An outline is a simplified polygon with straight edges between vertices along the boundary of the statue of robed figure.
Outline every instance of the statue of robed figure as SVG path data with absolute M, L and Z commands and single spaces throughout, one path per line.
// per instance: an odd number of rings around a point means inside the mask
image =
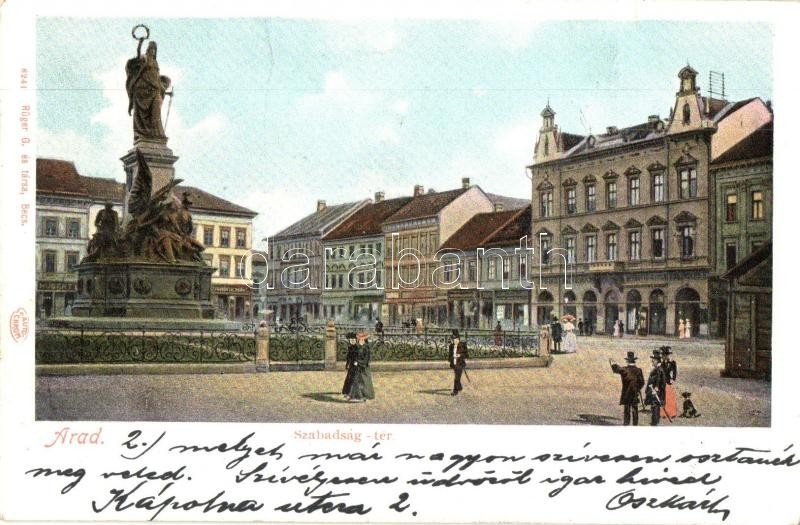
M 148 139 L 166 139 L 161 114 L 162 102 L 171 83 L 169 78 L 160 74 L 157 58 L 157 44 L 153 41 L 149 41 L 145 54 L 141 55 L 141 50 L 144 40 L 149 38 L 149 31 L 146 26 L 138 25 L 132 30 L 132 36 L 138 40 L 138 44 L 135 57 L 126 62 L 126 89 L 129 100 L 128 112 L 133 114 L 134 141 L 141 138 Z M 136 37 L 135 30 L 142 26 L 146 31 L 145 36 Z

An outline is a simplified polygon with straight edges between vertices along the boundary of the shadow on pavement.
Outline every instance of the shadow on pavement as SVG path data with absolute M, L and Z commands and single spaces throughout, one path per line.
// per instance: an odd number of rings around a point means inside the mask
M 604 426 L 609 426 L 617 424 L 613 421 L 619 421 L 619 418 L 610 416 L 597 415 L 593 414 L 579 414 L 577 419 L 573 419 L 569 420 L 570 422 Z
M 416 392 L 419 393 L 434 395 L 443 395 L 450 396 L 451 392 L 451 389 L 447 388 L 442 389 L 420 390 Z
M 311 399 L 316 401 L 336 403 L 342 403 L 349 404 L 350 402 L 343 398 L 341 392 L 319 392 L 313 393 L 302 394 L 302 397 Z

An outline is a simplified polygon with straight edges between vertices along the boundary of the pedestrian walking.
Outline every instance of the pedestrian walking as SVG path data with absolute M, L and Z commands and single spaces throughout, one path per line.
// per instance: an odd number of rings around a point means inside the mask
M 564 353 L 577 353 L 577 340 L 576 336 L 574 332 L 574 325 L 568 318 L 564 324 Z
M 617 319 L 614 323 L 613 333 L 613 337 L 617 338 L 620 337 L 620 321 Z
M 641 390 L 645 383 L 642 370 L 635 363 L 637 359 L 633 351 L 628 351 L 625 360 L 627 364 L 624 368 L 615 363 L 611 363 L 612 372 L 621 376 L 621 391 L 619 404 L 623 406 L 623 425 L 627 426 L 629 425 L 638 426 L 638 418 L 639 414 L 638 409 L 641 396 Z
M 342 390 L 342 393 L 346 399 L 350 399 L 349 393 L 352 385 L 353 377 L 355 373 L 355 369 L 354 362 L 356 361 L 358 349 L 357 348 L 356 334 L 354 332 L 346 333 L 346 338 L 348 342 L 348 345 L 345 364 L 346 374 Z
M 619 321 L 619 337 L 622 338 L 624 337 L 625 330 L 625 326 L 623 322 L 620 319 Z
M 494 329 L 494 336 L 495 346 L 502 346 L 502 340 L 503 332 L 500 321 L 498 320 Z
M 684 338 L 688 338 L 687 339 L 692 337 L 692 325 L 691 320 L 687 318 L 686 320 Z
M 683 319 L 679 319 L 678 330 L 678 338 L 681 339 L 685 338 L 685 324 Z
M 539 338 L 539 351 L 540 355 L 549 355 L 552 351 L 552 340 L 549 328 L 546 324 L 540 327 Z
M 453 389 L 450 395 L 455 396 L 464 388 L 461 382 L 462 375 L 466 366 L 466 360 L 468 357 L 468 352 L 466 344 L 460 340 L 459 330 L 452 330 L 451 341 L 448 347 L 449 365 L 454 371 L 454 378 Z
M 662 367 L 664 371 L 666 382 L 664 400 L 661 416 L 666 417 L 671 420 L 677 416 L 678 410 L 677 390 L 674 384 L 677 378 L 677 364 L 673 358 L 670 345 L 660 347 L 662 358 Z
M 553 344 L 552 349 L 554 353 L 561 353 L 562 330 L 563 331 L 561 324 L 555 316 L 553 316 L 551 326 L 551 336 Z
M 662 357 L 659 350 L 654 350 L 651 356 L 652 367 L 647 381 L 646 390 L 646 394 L 644 404 L 650 406 L 651 412 L 651 426 L 657 426 L 660 420 L 661 410 L 665 396 L 666 382 L 666 376 L 661 365 Z
M 377 321 L 375 325 L 375 330 L 376 334 L 381 341 L 383 340 L 384 334 L 384 326 L 381 320 L 377 318 Z
M 584 324 L 582 319 L 579 319 L 578 322 L 578 329 L 579 335 L 583 336 L 584 334 Z
M 354 371 L 349 391 L 349 397 L 351 401 L 364 402 L 369 399 L 375 399 L 374 389 L 370 367 L 371 353 L 367 333 L 363 332 L 357 335 L 357 349 L 353 365 Z

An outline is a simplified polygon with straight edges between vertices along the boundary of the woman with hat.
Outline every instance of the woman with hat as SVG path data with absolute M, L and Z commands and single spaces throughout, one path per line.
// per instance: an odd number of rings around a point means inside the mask
M 564 325 L 564 353 L 577 353 L 577 339 L 574 330 L 575 328 L 572 322 L 575 318 L 570 315 L 562 317 L 562 321 L 565 321 Z
M 448 346 L 448 358 L 450 366 L 454 371 L 454 379 L 453 388 L 451 395 L 456 396 L 463 388 L 461 381 L 461 377 L 466 367 L 466 361 L 468 354 L 466 344 L 460 340 L 460 335 L 458 329 L 452 330 L 451 341 Z
M 369 365 L 371 356 L 370 348 L 368 342 L 368 334 L 364 332 L 357 334 L 357 353 L 353 362 L 354 372 L 351 385 L 348 393 L 350 400 L 362 402 L 375 397 L 371 373 Z
M 356 343 L 356 335 L 354 332 L 350 332 L 345 336 L 348 342 L 348 346 L 345 366 L 346 370 L 346 377 L 343 385 L 342 392 L 346 399 L 349 399 L 349 393 L 352 383 L 355 370 L 354 363 L 356 360 L 358 350 Z
M 652 367 L 647 381 L 646 390 L 646 394 L 644 404 L 651 406 L 651 426 L 657 426 L 660 420 L 661 410 L 665 398 L 666 380 L 666 375 L 661 365 L 662 359 L 660 350 L 654 350 L 651 356 Z
M 671 356 L 672 354 L 670 345 L 660 347 L 662 358 L 661 365 L 666 379 L 665 394 L 663 400 L 664 404 L 662 408 L 661 416 L 667 417 L 670 420 L 677 416 L 677 393 L 673 384 L 677 377 L 677 364 Z
M 624 368 L 614 363 L 610 364 L 613 372 L 620 375 L 622 384 L 619 404 L 624 406 L 623 421 L 623 425 L 629 425 L 638 426 L 638 408 L 641 397 L 641 390 L 645 383 L 642 370 L 635 365 L 636 357 L 633 351 L 628 351 L 625 360 L 627 364 Z

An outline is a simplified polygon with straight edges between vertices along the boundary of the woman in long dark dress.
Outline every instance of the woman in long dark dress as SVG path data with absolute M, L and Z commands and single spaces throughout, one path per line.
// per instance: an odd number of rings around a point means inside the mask
M 662 363 L 662 367 L 664 371 L 666 379 L 665 396 L 661 410 L 661 416 L 671 419 L 677 417 L 677 391 L 674 384 L 677 379 L 677 363 L 672 357 L 671 346 L 661 346 Z
M 366 333 L 360 333 L 357 337 L 358 341 L 356 358 L 353 363 L 354 373 L 348 394 L 350 400 L 362 402 L 375 397 L 370 366 L 371 353 L 369 344 L 367 340 L 368 336 Z
M 353 364 L 356 359 L 358 350 L 356 343 L 356 334 L 352 332 L 347 334 L 348 346 L 345 368 L 346 368 L 346 375 L 342 390 L 342 394 L 349 400 L 349 390 L 350 390 L 355 372 L 355 368 Z

